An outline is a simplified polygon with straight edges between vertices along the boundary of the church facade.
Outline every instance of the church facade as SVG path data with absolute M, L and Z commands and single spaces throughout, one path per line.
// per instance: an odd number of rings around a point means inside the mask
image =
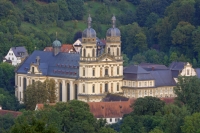
M 70 100 L 76 99 L 87 102 L 99 102 L 105 97 L 107 93 L 117 94 L 129 98 L 135 98 L 149 96 L 162 98 L 163 97 L 175 97 L 173 89 L 176 85 L 178 76 L 198 76 L 200 79 L 200 69 L 194 69 L 191 64 L 184 62 L 174 62 L 168 67 L 162 65 L 156 64 L 142 63 L 138 65 L 133 65 L 123 68 L 123 60 L 121 52 L 121 37 L 120 30 L 115 26 L 116 20 L 115 16 L 112 17 L 112 27 L 107 30 L 106 37 L 106 45 L 101 45 L 98 40 L 95 30 L 91 26 L 92 19 L 89 15 L 88 20 L 88 26 L 82 33 L 80 52 L 72 53 L 61 52 L 61 42 L 56 39 L 53 43 L 53 51 L 40 51 L 36 50 L 28 57 L 24 61 L 17 69 L 15 72 L 15 95 L 21 103 L 23 102 L 24 92 L 29 85 L 36 81 L 44 81 L 51 78 L 56 81 L 57 91 L 57 101 L 66 102 Z
M 96 102 L 100 101 L 108 93 L 122 93 L 123 67 L 123 59 L 121 53 L 121 40 L 120 31 L 115 25 L 116 19 L 114 15 L 112 18 L 112 27 L 107 30 L 106 37 L 106 46 L 102 47 L 97 44 L 97 39 L 95 30 L 91 26 L 92 17 L 88 16 L 88 27 L 82 33 L 82 47 L 80 53 L 68 53 L 60 52 L 61 45 L 60 41 L 56 40 L 53 43 L 53 52 L 43 51 L 34 51 L 18 68 L 15 73 L 15 79 L 16 87 L 15 92 L 16 96 L 20 102 L 23 102 L 24 92 L 29 85 L 36 81 L 45 81 L 48 77 L 49 79 L 53 78 L 57 84 L 57 91 L 58 101 L 62 101 L 65 102 L 69 100 L 76 99 L 87 102 Z

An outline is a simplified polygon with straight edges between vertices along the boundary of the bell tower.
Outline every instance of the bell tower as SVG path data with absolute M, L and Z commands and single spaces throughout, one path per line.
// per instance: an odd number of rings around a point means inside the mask
M 120 60 L 122 59 L 121 54 L 121 34 L 119 29 L 117 28 L 116 27 L 116 18 L 113 14 L 112 20 L 111 18 L 112 22 L 112 27 L 107 30 L 106 37 L 106 52 L 111 55 L 115 57 L 116 60 Z
M 83 61 L 95 61 L 96 59 L 97 52 L 95 51 L 97 51 L 96 42 L 96 31 L 92 28 L 91 27 L 92 18 L 91 18 L 89 14 L 88 21 L 88 28 L 83 31 L 82 36 L 82 43 L 81 56 L 80 60 Z

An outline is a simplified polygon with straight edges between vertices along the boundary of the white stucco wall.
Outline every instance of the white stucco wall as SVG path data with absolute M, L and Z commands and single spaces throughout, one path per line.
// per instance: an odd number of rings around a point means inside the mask
M 21 63 L 21 57 L 16 57 L 12 49 L 10 47 L 10 49 L 5 57 L 7 60 L 11 60 L 12 61 L 12 65 L 16 66 L 17 65 Z M 5 63 L 5 60 L 4 61 Z

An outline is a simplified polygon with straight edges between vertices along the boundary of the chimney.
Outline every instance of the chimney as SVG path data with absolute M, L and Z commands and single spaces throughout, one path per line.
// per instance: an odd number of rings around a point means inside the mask
M 154 67 L 152 67 L 152 71 L 154 71 Z

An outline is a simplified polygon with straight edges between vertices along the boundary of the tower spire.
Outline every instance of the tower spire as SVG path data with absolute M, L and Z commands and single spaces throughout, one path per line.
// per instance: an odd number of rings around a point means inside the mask
M 114 14 L 113 13 L 112 22 L 113 24 L 113 28 L 115 28 L 116 22 L 116 18 Z
M 91 24 L 92 18 L 91 18 L 89 13 L 88 22 L 88 28 L 91 28 Z

